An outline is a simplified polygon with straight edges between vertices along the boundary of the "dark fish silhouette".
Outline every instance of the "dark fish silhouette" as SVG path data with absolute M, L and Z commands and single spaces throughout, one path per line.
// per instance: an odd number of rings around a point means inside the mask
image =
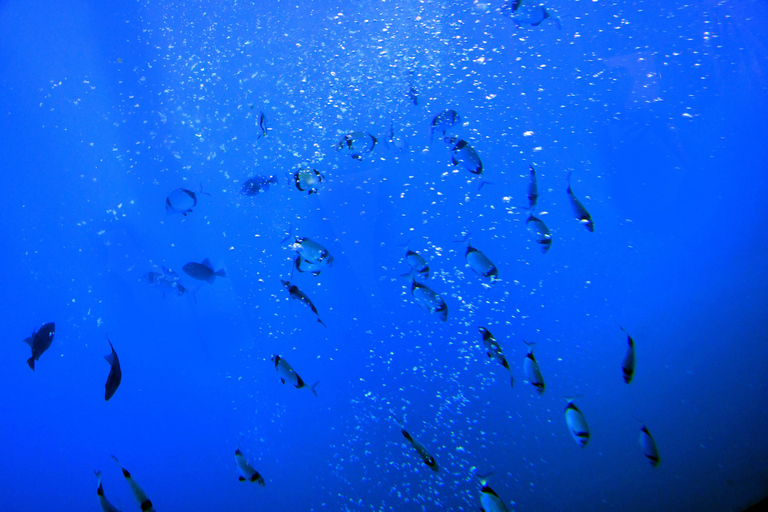
M 291 298 L 298 300 L 304 304 L 311 309 L 313 313 L 317 316 L 317 321 L 325 327 L 326 326 L 319 316 L 318 310 L 313 303 L 305 293 L 300 290 L 297 286 L 288 281 L 281 280 L 282 284 L 288 291 Z
M 504 355 L 503 355 L 501 347 L 492 334 L 486 327 L 479 327 L 478 330 L 482 337 L 482 341 L 488 357 L 493 358 L 499 361 L 500 364 L 510 372 L 511 386 L 514 387 L 515 379 L 511 372 L 511 369 Z
M 347 154 L 358 161 L 362 161 L 362 156 L 372 152 L 378 140 L 372 135 L 362 132 L 353 132 L 344 136 L 341 141 L 337 144 L 336 149 L 337 152 L 343 152 Z
M 225 269 L 222 269 L 215 271 L 212 264 L 207 257 L 202 263 L 190 262 L 183 266 L 182 270 L 191 277 L 197 280 L 205 281 L 209 283 L 213 283 L 216 277 L 227 277 Z
M 104 357 L 111 367 L 105 386 L 105 401 L 109 401 L 117 390 L 121 382 L 122 376 L 121 369 L 118 357 L 108 337 L 107 338 L 112 352 Z
M 459 113 L 451 109 L 447 109 L 434 116 L 431 123 L 430 132 L 430 144 L 433 140 L 433 137 L 436 130 L 441 132 L 444 138 L 445 137 L 449 129 L 461 123 L 461 117 Z
M 593 232 L 595 231 L 594 223 L 590 214 L 587 210 L 575 195 L 572 190 L 570 180 L 571 176 L 571 172 L 568 172 L 567 177 L 567 192 L 576 218 L 585 226 L 588 231 Z
M 43 325 L 38 331 L 34 331 L 31 337 L 27 338 L 23 341 L 30 346 L 32 355 L 27 361 L 28 366 L 34 371 L 35 369 L 35 361 L 39 360 L 42 354 L 50 348 L 55 334 L 55 324 L 52 322 Z
M 268 177 L 264 176 L 256 175 L 247 180 L 243 185 L 241 189 L 241 194 L 250 196 L 258 194 L 261 190 L 265 192 L 269 190 L 271 184 L 278 184 L 277 176 Z

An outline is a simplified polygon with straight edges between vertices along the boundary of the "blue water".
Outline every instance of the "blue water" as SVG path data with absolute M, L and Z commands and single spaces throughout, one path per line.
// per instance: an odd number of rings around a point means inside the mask
M 553 1 L 547 8 L 562 22 L 518 27 L 495 1 L 229 2 L 0 0 L 0 251 L 4 269 L 0 314 L 5 338 L 0 351 L 0 502 L 4 511 L 99 511 L 94 470 L 103 470 L 105 496 L 125 511 L 140 510 L 111 455 L 118 457 L 161 512 L 175 510 L 478 510 L 481 489 L 471 472 L 493 473 L 488 483 L 511 510 L 740 511 L 768 494 L 768 337 L 767 146 L 768 8 L 763 1 L 625 2 Z M 290 230 L 326 245 L 336 262 L 317 277 L 296 273 L 292 279 L 314 302 L 327 329 L 280 285 L 290 277 L 293 253 L 281 240 Z M 478 150 L 488 186 L 452 162 L 443 141 L 428 142 L 430 120 L 447 107 L 462 114 L 458 134 Z M 447 301 L 449 316 L 445 323 L 413 302 L 402 244 L 409 243 L 433 268 L 428 284 Z M 536 211 L 552 230 L 553 248 L 544 255 L 526 230 L 528 168 L 537 167 L 541 195 Z M 467 267 L 460 239 L 467 235 L 499 268 L 500 281 L 491 284 Z M 164 297 L 141 277 L 165 265 L 196 293 Z M 371 132 L 380 142 L 360 163 L 333 149 L 351 131 Z M 564 416 L 567 396 L 574 396 L 592 431 L 589 444 L 581 450 L 569 433 Z M 25 337 L 48 321 L 57 323 L 53 344 L 30 372 Z M 197 207 L 186 217 L 165 213 L 165 197 L 175 188 L 200 188 Z M 326 176 L 318 194 L 300 193 L 286 177 L 304 161 Z M 107 334 L 120 358 L 124 379 L 114 398 L 105 403 Z M 319 394 L 281 384 L 270 355 L 281 354 Z M 210 284 L 192 281 L 180 268 L 207 258 L 229 275 Z M 482 349 L 477 327 L 489 328 L 503 348 L 517 382 Z M 547 388 L 541 397 L 524 377 L 525 341 L 532 342 Z M 643 455 L 635 415 L 647 424 L 659 448 L 662 463 L 654 470 Z M 568 170 L 575 192 L 595 220 L 594 234 L 575 220 L 565 191 Z M 238 444 L 267 486 L 239 482 L 233 453 Z M 634 337 L 638 356 L 634 381 L 627 386 L 620 371 L 627 341 L 622 326 Z M 426 467 L 401 434 L 392 415 L 437 459 L 438 474 Z M 254 175 L 278 176 L 279 184 L 251 198 L 239 193 L 244 181 Z M 390 124 L 409 146 L 402 152 L 386 148 Z M 257 139 L 259 111 L 269 120 L 268 136 Z M 419 91 L 418 106 L 407 96 L 411 84 Z

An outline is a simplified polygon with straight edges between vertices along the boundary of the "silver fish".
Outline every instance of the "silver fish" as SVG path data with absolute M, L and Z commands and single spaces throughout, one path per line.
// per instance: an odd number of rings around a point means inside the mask
M 291 298 L 298 300 L 304 304 L 311 309 L 313 313 L 317 316 L 317 322 L 325 327 L 327 325 L 320 319 L 319 314 L 317 309 L 313 303 L 305 293 L 300 290 L 297 286 L 288 281 L 281 280 L 282 284 L 288 291 Z
M 588 231 L 593 232 L 595 231 L 594 223 L 590 214 L 587 210 L 575 195 L 572 190 L 570 181 L 571 177 L 571 172 L 568 172 L 567 177 L 567 193 L 571 203 L 576 218 L 585 226 Z
M 310 388 L 303 380 L 287 361 L 279 355 L 273 355 L 271 359 L 280 377 L 281 382 L 284 384 L 287 382 L 292 385 L 297 389 L 308 388 L 317 398 L 316 388 L 320 381 L 314 383 Z
M 503 355 L 501 347 L 489 330 L 484 327 L 479 327 L 478 330 L 482 337 L 482 341 L 488 357 L 498 360 L 500 364 L 510 372 L 511 386 L 514 387 L 515 379 L 511 372 L 511 369 L 504 355 Z
M 526 222 L 526 226 L 533 239 L 540 247 L 543 253 L 546 254 L 552 246 L 552 239 L 551 232 L 543 221 L 532 214 L 530 214 Z
M 533 353 L 533 348 L 530 348 L 536 344 L 534 343 L 529 343 L 524 340 L 523 341 L 529 348 L 524 365 L 524 369 L 528 380 L 537 390 L 540 396 L 545 390 L 545 383 L 538 364 Z
M 341 141 L 337 144 L 336 149 L 337 152 L 343 152 L 347 154 L 358 161 L 362 161 L 362 156 L 372 152 L 378 140 L 372 135 L 362 132 L 353 132 L 344 136 Z
M 430 288 L 412 279 L 412 284 L 411 291 L 412 295 L 420 307 L 438 315 L 442 321 L 446 321 L 448 317 L 448 307 L 444 300 L 435 292 Z

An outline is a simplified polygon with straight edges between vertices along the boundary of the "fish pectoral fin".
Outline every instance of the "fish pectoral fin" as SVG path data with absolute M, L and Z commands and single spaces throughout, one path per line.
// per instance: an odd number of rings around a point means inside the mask
M 284 378 L 280 378 L 280 379 L 283 385 L 284 383 L 285 385 L 285 380 Z
M 31 347 L 33 346 L 33 343 L 34 337 L 29 337 L 23 340 L 23 341 Z
M 245 480 L 247 479 L 242 476 L 241 476 L 237 479 L 242 482 L 247 481 Z

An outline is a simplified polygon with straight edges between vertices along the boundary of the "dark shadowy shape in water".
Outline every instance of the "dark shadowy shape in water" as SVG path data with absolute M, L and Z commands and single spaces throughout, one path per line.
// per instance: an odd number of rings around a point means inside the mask
M 121 369 L 118 357 L 108 337 L 107 338 L 112 352 L 104 357 L 111 367 L 105 386 L 105 401 L 109 401 L 117 390 L 121 382 L 122 376 Z
M 511 372 L 511 369 L 505 357 L 502 352 L 502 348 L 488 329 L 484 327 L 479 327 L 478 330 L 482 337 L 482 341 L 488 357 L 496 359 L 505 368 L 510 372 L 511 386 L 514 387 L 515 379 Z
M 445 137 L 449 129 L 461 123 L 461 117 L 459 113 L 451 109 L 447 109 L 434 116 L 431 123 L 430 132 L 430 144 L 433 140 L 434 132 L 437 130 L 441 132 L 444 138 Z
M 25 339 L 24 342 L 30 346 L 32 355 L 27 361 L 28 366 L 34 371 L 35 369 L 35 361 L 39 360 L 42 354 L 50 348 L 55 334 L 55 324 L 52 322 L 44 324 L 38 331 L 33 331 L 32 336 Z
M 163 299 L 169 294 L 177 296 L 180 296 L 189 291 L 180 283 L 178 274 L 174 271 L 162 266 L 162 273 L 153 271 L 147 272 L 143 277 L 148 283 L 160 291 Z M 194 299 L 194 292 L 191 293 Z
M 424 309 L 439 316 L 442 321 L 447 321 L 448 315 L 448 307 L 444 300 L 439 295 L 426 285 L 419 283 L 412 278 L 412 284 L 411 291 L 412 295 L 419 306 Z
M 326 328 L 326 326 L 319 316 L 318 310 L 308 296 L 295 285 L 288 281 L 280 280 L 289 293 L 291 299 L 295 299 L 301 302 L 311 309 L 313 313 L 317 316 L 317 322 L 321 324 Z
M 539 196 L 538 191 L 537 176 L 536 171 L 533 165 L 530 165 L 530 178 L 528 190 L 529 209 L 532 210 L 536 207 L 538 200 Z
M 622 372 L 625 383 L 629 384 L 632 382 L 635 370 L 635 348 L 633 339 L 622 326 L 622 330 L 627 336 L 627 342 L 628 344 L 626 353 L 622 363 Z
M 347 154 L 358 161 L 362 161 L 362 156 L 372 152 L 378 140 L 372 135 L 362 132 L 353 132 L 344 136 L 341 141 L 337 144 L 336 149 L 337 152 L 343 152 Z
M 225 269 L 222 269 L 215 271 L 212 264 L 207 257 L 202 263 L 190 262 L 183 266 L 182 270 L 191 277 L 197 280 L 205 281 L 209 283 L 213 283 L 216 277 L 227 277 Z
M 260 139 L 262 136 L 267 137 L 268 135 L 268 129 L 267 120 L 265 114 L 260 110 L 257 121 L 257 125 L 261 133 L 258 134 L 257 139 Z
M 544 222 L 540 219 L 532 214 L 530 214 L 526 222 L 526 226 L 534 239 L 539 245 L 543 253 L 546 254 L 552 246 L 552 237 L 550 231 Z
M 195 192 L 184 188 L 177 188 L 168 195 L 166 199 L 166 212 L 170 214 L 173 213 L 179 213 L 184 216 L 193 211 L 193 208 L 197 206 L 197 196 Z M 202 185 L 198 192 L 210 196 L 210 194 L 202 191 Z
M 240 192 L 245 195 L 251 196 L 257 194 L 261 191 L 265 192 L 269 190 L 271 184 L 278 184 L 277 176 L 268 177 L 259 175 L 255 175 L 246 181 L 243 185 Z
M 568 172 L 567 177 L 567 192 L 576 218 L 585 226 L 588 231 L 593 232 L 595 231 L 594 223 L 590 214 L 587 210 L 575 195 L 572 190 L 570 181 L 571 177 L 571 172 Z
M 551 18 L 559 29 L 561 29 L 559 17 L 553 17 L 546 8 L 543 3 L 539 2 L 523 0 L 506 0 L 501 9 L 502 13 L 510 16 L 517 27 L 523 24 L 527 24 L 533 26 L 538 26 L 546 20 Z

